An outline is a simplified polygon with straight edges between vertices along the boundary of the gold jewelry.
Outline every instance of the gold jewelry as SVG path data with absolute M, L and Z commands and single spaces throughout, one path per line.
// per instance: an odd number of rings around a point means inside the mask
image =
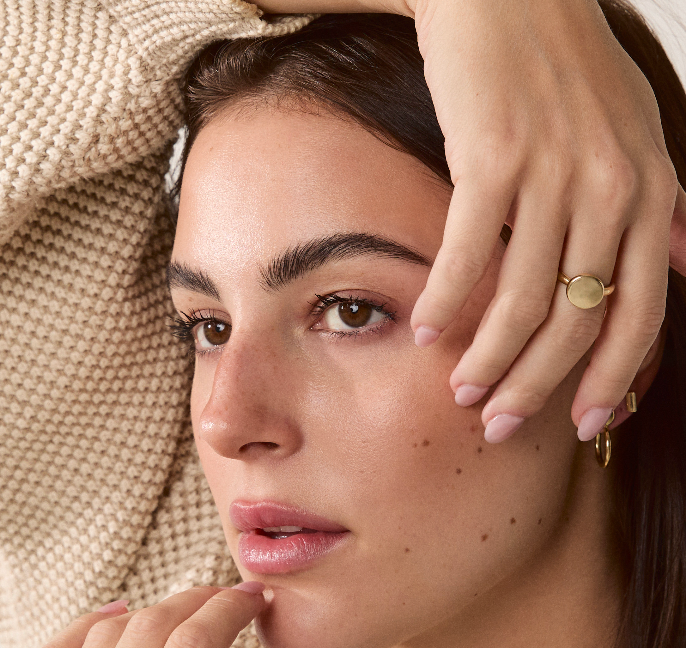
M 596 436 L 595 443 L 595 453 L 598 464 L 602 467 L 607 467 L 611 456 L 611 439 L 609 427 L 613 422 L 615 418 L 615 413 L 613 409 L 601 432 Z M 637 412 L 637 401 L 635 392 L 629 391 L 625 397 L 626 406 L 628 411 L 632 413 Z M 604 453 L 601 449 L 604 444 Z
M 571 279 L 566 275 L 562 271 L 558 270 L 557 280 L 566 285 L 566 293 L 569 300 L 572 304 L 582 309 L 587 309 L 592 308 L 600 303 L 604 297 L 612 293 L 615 289 L 615 285 L 605 287 L 602 281 L 597 276 L 589 274 L 582 274 L 575 276 Z
M 632 413 L 637 412 L 637 405 L 636 392 L 631 391 L 626 394 L 625 399 L 627 410 Z
M 604 426 L 604 430 L 597 434 L 595 441 L 595 451 L 597 462 L 601 467 L 605 468 L 609 463 L 611 455 L 611 441 L 610 432 L 608 428 L 614 420 L 615 417 L 614 408 Z M 604 453 L 604 457 L 601 447 L 601 435 L 603 438 L 603 444 L 605 448 Z

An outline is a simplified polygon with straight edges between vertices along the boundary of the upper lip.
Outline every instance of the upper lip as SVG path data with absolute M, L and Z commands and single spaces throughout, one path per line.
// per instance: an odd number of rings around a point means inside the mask
M 273 527 L 288 526 L 293 526 L 327 532 L 338 533 L 348 531 L 345 527 L 323 517 L 294 506 L 276 502 L 264 501 L 252 503 L 236 499 L 230 506 L 230 517 L 234 526 L 242 532 Z

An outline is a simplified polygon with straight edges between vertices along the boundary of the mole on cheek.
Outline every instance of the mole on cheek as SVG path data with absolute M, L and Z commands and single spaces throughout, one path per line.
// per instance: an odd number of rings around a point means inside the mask
M 540 450 L 540 446 L 537 444 L 536 443 L 535 448 L 538 452 Z
M 426 439 L 422 442 L 422 446 L 424 446 L 425 447 L 430 445 L 430 441 Z
M 513 526 L 516 522 L 516 520 L 513 516 L 510 521 L 510 522 Z
M 462 469 L 461 468 L 457 468 L 456 470 L 456 474 L 458 474 L 458 475 L 462 473 Z
M 478 446 L 477 451 L 477 453 L 482 453 L 482 447 L 480 446 Z
M 488 534 L 483 534 L 481 537 L 482 542 L 487 540 L 488 538 Z
M 542 518 L 539 518 L 538 523 L 538 525 L 541 525 L 542 521 Z
M 404 551 L 406 552 L 404 553 L 409 553 L 410 551 L 410 549 L 406 547 Z

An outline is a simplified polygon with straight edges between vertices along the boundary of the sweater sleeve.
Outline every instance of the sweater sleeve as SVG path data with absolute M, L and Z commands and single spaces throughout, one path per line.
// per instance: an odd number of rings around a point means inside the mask
M 6 241 L 46 197 L 81 180 L 112 172 L 163 150 L 176 133 L 181 123 L 181 97 L 177 83 L 196 51 L 215 39 L 279 34 L 294 31 L 311 20 L 306 16 L 284 16 L 265 21 L 258 7 L 239 0 L 181 0 L 177 2 L 157 2 L 153 0 L 3 0 L 0 9 L 0 137 L 0 246 Z
M 164 279 L 174 240 L 174 224 L 167 214 L 164 178 L 181 119 L 180 77 L 197 50 L 215 39 L 277 34 L 295 30 L 310 20 L 307 16 L 262 17 L 254 6 L 235 0 L 0 0 L 0 429 L 0 647 L 39 648 L 77 618 L 114 599 L 130 599 L 129 610 L 139 610 L 193 586 L 234 584 L 240 577 L 227 546 L 217 509 L 202 471 L 188 418 L 190 377 L 184 352 L 165 327 L 173 311 Z M 233 645 L 242 648 L 255 648 L 259 643 L 250 625 Z

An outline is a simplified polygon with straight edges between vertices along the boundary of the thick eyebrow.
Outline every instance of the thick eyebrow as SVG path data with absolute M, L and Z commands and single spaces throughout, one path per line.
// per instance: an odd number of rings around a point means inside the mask
M 170 262 L 166 271 L 166 280 L 169 291 L 176 287 L 186 289 L 198 293 L 203 294 L 220 302 L 219 290 L 216 285 L 209 276 L 200 270 L 195 270 L 183 264 L 175 262 Z
M 263 288 L 270 290 L 278 290 L 297 279 L 329 263 L 340 260 L 363 256 L 374 256 L 400 260 L 424 266 L 431 267 L 432 262 L 417 251 L 381 236 L 364 233 L 352 233 L 339 233 L 305 242 L 288 249 L 270 262 L 267 267 L 261 270 Z
M 363 256 L 374 256 L 400 260 L 424 266 L 431 267 L 431 261 L 415 250 L 381 236 L 362 233 L 338 233 L 330 236 L 310 240 L 288 249 L 270 261 L 266 268 L 261 268 L 262 286 L 267 290 L 280 290 L 290 283 L 328 263 L 340 260 Z M 166 271 L 166 280 L 169 291 L 177 287 L 205 295 L 220 302 L 219 290 L 211 278 L 201 270 L 195 270 L 182 263 L 170 262 Z

